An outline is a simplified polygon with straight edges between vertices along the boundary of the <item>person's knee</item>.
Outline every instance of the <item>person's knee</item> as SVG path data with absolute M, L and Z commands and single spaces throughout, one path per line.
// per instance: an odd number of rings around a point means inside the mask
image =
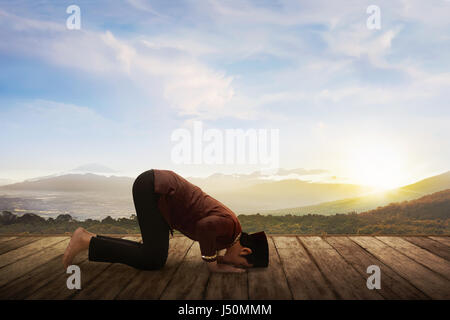
M 153 259 L 151 260 L 149 259 L 142 262 L 141 269 L 146 270 L 158 270 L 163 268 L 166 262 L 166 259 Z
M 148 248 L 142 247 L 143 251 L 141 257 L 142 257 L 141 262 L 141 268 L 145 270 L 157 270 L 163 268 L 167 260 L 168 255 L 161 252 L 156 252 L 153 250 L 148 250 Z

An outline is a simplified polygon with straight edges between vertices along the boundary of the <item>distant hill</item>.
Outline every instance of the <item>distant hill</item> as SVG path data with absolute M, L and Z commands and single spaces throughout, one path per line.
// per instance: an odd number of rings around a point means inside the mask
M 108 177 L 89 173 L 84 174 L 68 174 L 55 177 L 42 178 L 38 180 L 27 181 L 1 186 L 0 191 L 44 191 L 52 192 L 56 191 L 61 192 L 95 192 L 114 195 L 119 194 L 130 194 L 134 179 L 127 177 L 122 177 L 112 176 Z
M 371 188 L 348 184 L 315 183 L 296 179 L 276 181 L 260 179 L 260 174 L 238 175 L 231 175 L 215 174 L 205 178 L 186 178 L 191 182 L 199 186 L 206 192 L 222 202 L 238 213 L 248 213 L 263 209 L 275 209 L 280 207 L 305 205 L 366 194 L 372 190 Z M 79 174 L 74 173 L 55 176 L 51 176 L 28 180 L 0 187 L 0 193 L 14 190 L 16 197 L 19 192 L 32 192 L 43 193 L 47 192 L 82 193 L 95 193 L 115 197 L 119 196 L 126 197 L 132 201 L 131 196 L 132 185 L 135 178 L 112 176 L 108 177 L 91 173 Z M 11 206 L 3 209 L 11 210 Z M 35 208 L 26 208 L 32 210 Z
M 259 213 L 277 215 L 292 214 L 297 215 L 310 214 L 329 214 L 367 211 L 390 203 L 415 199 L 430 193 L 450 188 L 450 171 L 398 189 L 383 192 L 373 193 L 373 188 L 349 184 L 308 182 L 296 179 L 276 181 L 264 179 L 257 173 L 246 175 L 230 175 L 216 174 L 206 178 L 186 178 L 239 214 Z M 43 177 L 12 184 L 0 186 L 0 210 L 9 210 L 15 212 L 32 211 L 50 216 L 54 216 L 60 213 L 69 213 L 79 217 L 100 217 L 108 215 L 117 216 L 127 216 L 134 212 L 132 196 L 132 185 L 135 178 L 129 177 L 99 175 L 91 173 L 72 173 L 55 176 Z
M 408 192 L 414 192 L 421 195 L 426 194 L 432 193 L 446 189 L 450 187 L 450 171 L 446 171 L 448 172 L 427 178 L 422 180 L 416 183 L 405 186 L 399 189 Z
M 306 205 L 362 195 L 372 192 L 373 188 L 349 184 L 315 183 L 298 180 L 282 180 L 280 181 L 272 181 L 241 188 L 238 187 L 232 188 L 228 192 L 212 193 L 212 195 L 231 208 L 242 213 L 260 211 L 266 209 L 275 209 L 285 206 Z
M 14 183 L 17 181 L 10 179 L 0 178 L 0 186 Z
M 321 203 L 316 205 L 295 207 L 273 210 L 262 210 L 259 212 L 265 214 L 280 215 L 291 214 L 295 215 L 316 214 L 331 215 L 337 213 L 361 212 L 377 208 L 377 207 L 387 205 L 394 202 L 398 202 L 415 199 L 428 194 L 450 188 L 450 171 L 442 174 L 421 180 L 421 181 L 397 189 L 374 193 L 364 196 L 341 199 L 340 200 Z
M 446 219 L 450 218 L 450 189 L 440 191 L 414 200 L 394 203 L 376 209 L 361 213 L 360 216 L 375 216 L 379 217 L 384 216 L 400 216 L 409 218 L 425 220 L 428 219 Z
M 74 172 L 93 173 L 116 173 L 117 171 L 101 164 L 95 163 L 88 163 L 90 164 L 85 164 L 77 167 L 69 171 Z

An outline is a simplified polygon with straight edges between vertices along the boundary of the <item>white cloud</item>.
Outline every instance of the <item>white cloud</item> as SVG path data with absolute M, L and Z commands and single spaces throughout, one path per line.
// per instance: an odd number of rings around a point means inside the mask
M 128 3 L 133 7 L 139 10 L 141 10 L 155 15 L 159 17 L 166 17 L 154 9 L 149 3 L 149 1 L 141 0 L 127 0 Z
M 225 105 L 233 98 L 232 77 L 228 76 L 223 72 L 214 70 L 192 57 L 184 55 L 174 56 L 165 56 L 157 49 L 150 48 L 138 40 L 126 40 L 117 38 L 110 31 L 102 32 L 95 32 L 83 30 L 75 32 L 66 30 L 54 24 L 50 24 L 36 20 L 26 19 L 2 12 L 4 19 L 1 34 L 3 39 L 15 39 L 11 42 L 3 40 L 0 46 L 0 50 L 35 56 L 43 59 L 49 63 L 110 76 L 127 76 L 146 92 L 153 96 L 158 94 L 148 87 L 153 83 L 161 83 L 163 90 L 159 95 L 173 108 L 178 111 L 180 115 L 188 115 L 214 118 L 227 112 Z M 51 37 L 41 30 L 51 28 L 53 32 Z M 21 26 L 20 30 L 14 26 Z

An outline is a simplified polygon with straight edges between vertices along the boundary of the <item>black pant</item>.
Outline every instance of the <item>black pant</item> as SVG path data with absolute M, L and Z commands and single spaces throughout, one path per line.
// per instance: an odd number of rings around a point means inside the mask
M 154 270 L 162 268 L 165 264 L 168 256 L 169 238 L 169 227 L 160 212 L 157 206 L 158 195 L 154 193 L 154 174 L 153 170 L 149 170 L 140 174 L 134 182 L 132 190 L 134 203 L 141 232 L 143 243 L 117 238 L 108 237 L 99 235 L 92 237 L 89 246 L 89 260 L 93 261 L 121 263 L 140 269 L 149 270 Z

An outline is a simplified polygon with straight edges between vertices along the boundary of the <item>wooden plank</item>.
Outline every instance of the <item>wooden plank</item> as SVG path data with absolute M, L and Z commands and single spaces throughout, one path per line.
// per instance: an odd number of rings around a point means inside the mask
M 62 262 L 63 250 L 60 254 L 46 263 L 42 264 L 21 276 L 17 279 L 0 288 L 0 299 L 11 299 L 22 300 L 48 285 L 58 277 L 64 278 L 64 281 L 61 282 L 61 286 L 65 285 L 65 281 L 69 275 L 65 271 Z M 73 264 L 78 265 L 87 259 L 87 251 L 75 257 Z
M 0 243 L 11 240 L 15 239 L 18 237 L 12 236 L 0 236 Z
M 396 249 L 417 262 L 421 264 L 438 273 L 450 281 L 450 262 L 442 258 L 407 241 L 399 237 L 379 236 L 380 237 L 375 237 L 390 246 Z
M 68 239 L 68 236 L 63 237 L 48 237 L 42 238 L 36 241 L 17 249 L 8 252 L 4 254 L 0 255 L 0 269 L 19 260 L 31 255 L 55 244 L 63 241 Z
M 299 237 L 299 238 L 315 261 L 325 277 L 331 284 L 339 296 L 339 297 L 347 300 L 352 299 L 366 300 L 367 299 L 384 299 L 377 291 L 368 289 L 366 285 L 366 278 L 362 277 L 352 266 L 347 263 L 337 251 L 320 237 L 316 236 L 310 237 Z
M 112 265 L 105 269 L 94 279 L 81 289 L 76 291 L 75 295 L 72 298 L 76 300 L 113 300 L 120 292 L 133 278 L 139 271 L 138 269 L 124 264 L 114 263 Z M 134 241 L 140 241 L 140 237 L 127 237 L 126 239 Z
M 311 259 L 302 245 L 301 245 L 296 237 L 290 237 L 278 236 L 273 238 L 276 247 L 280 257 L 290 290 L 292 292 L 293 298 L 297 300 L 302 299 L 336 299 L 336 295 L 316 265 Z
M 0 255 L 1 255 L 9 251 L 14 250 L 21 247 L 36 241 L 40 239 L 39 237 L 20 237 L 22 238 L 18 238 L 3 242 L 0 243 Z
M 370 277 L 367 273 L 367 267 L 371 265 L 376 265 L 380 267 L 381 273 L 381 289 L 377 290 L 385 299 L 405 299 L 409 300 L 416 299 L 429 299 L 426 295 L 400 276 L 388 266 L 373 256 L 347 237 L 328 237 L 328 236 L 323 239 L 334 247 L 346 261 L 350 264 L 365 278 Z
M 450 247 L 443 244 L 437 241 L 435 241 L 426 237 L 404 237 L 404 239 L 426 250 L 430 251 L 430 252 L 443 258 L 450 261 Z
M 203 299 L 204 291 L 210 275 L 210 273 L 206 264 L 201 258 L 200 248 L 198 242 L 195 242 L 190 248 L 182 263 L 175 273 L 168 285 L 163 292 L 160 299 L 165 300 L 182 300 Z
M 350 239 L 352 240 L 390 267 L 401 276 L 406 279 L 417 288 L 433 299 L 450 299 L 450 284 L 448 280 L 432 271 L 391 247 L 376 238 L 363 236 L 351 236 Z
M 115 299 L 158 299 L 180 265 L 187 252 L 194 242 L 186 237 L 175 237 L 170 239 L 169 244 L 169 252 L 167 262 L 163 269 L 159 270 L 149 271 L 141 270 L 123 290 L 118 295 Z
M 445 245 L 450 247 L 450 237 L 446 236 L 432 236 L 428 237 L 430 238 Z
M 39 265 L 44 264 L 49 261 L 61 254 L 68 244 L 69 240 L 66 236 L 66 239 L 55 244 L 51 246 L 48 246 L 41 250 L 20 260 L 6 266 L 0 269 L 0 287 L 16 279 L 38 267 Z
M 210 300 L 248 300 L 247 276 L 247 272 L 238 274 L 236 273 L 212 273 L 208 282 L 206 290 L 205 299 Z
M 289 288 L 279 255 L 273 241 L 273 237 L 268 237 L 269 253 L 269 266 L 266 268 L 252 268 L 248 270 L 248 285 L 249 299 L 254 300 L 288 300 L 293 299 L 292 294 Z
M 27 296 L 26 299 L 31 300 L 60 300 L 69 299 L 76 294 L 78 290 L 69 290 L 67 287 L 66 282 L 69 275 L 65 271 L 61 264 L 61 271 L 59 271 L 56 277 L 40 288 Z M 97 278 L 103 271 L 112 265 L 111 263 L 105 263 L 91 262 L 87 260 L 88 251 L 80 254 L 80 258 L 87 258 L 76 264 L 80 267 L 81 273 L 81 290 L 88 286 L 90 282 Z
M 67 279 L 69 276 L 62 266 L 62 260 L 60 262 L 61 271 L 58 272 L 56 277 L 34 292 L 27 295 L 26 299 L 31 300 L 39 299 L 40 300 L 52 300 L 56 299 L 58 300 L 69 299 L 76 294 L 79 290 L 68 290 L 66 283 Z M 88 249 L 78 255 L 75 259 L 73 264 L 79 265 L 81 272 L 81 290 L 83 290 L 88 284 L 99 276 L 104 270 L 112 265 L 111 263 L 92 262 L 88 261 Z M 136 239 L 135 237 L 129 239 L 131 240 Z

